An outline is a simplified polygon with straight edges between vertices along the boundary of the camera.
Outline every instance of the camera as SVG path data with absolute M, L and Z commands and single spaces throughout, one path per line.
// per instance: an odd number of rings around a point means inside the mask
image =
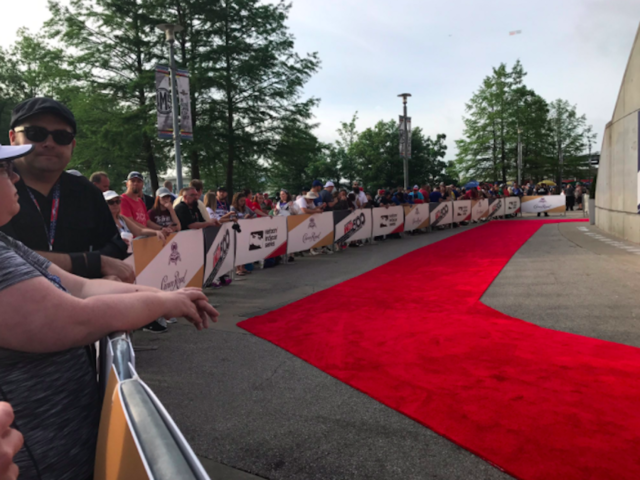
M 241 229 L 239 224 L 238 224 L 237 221 L 233 222 L 232 229 L 236 231 L 237 233 L 241 233 Z

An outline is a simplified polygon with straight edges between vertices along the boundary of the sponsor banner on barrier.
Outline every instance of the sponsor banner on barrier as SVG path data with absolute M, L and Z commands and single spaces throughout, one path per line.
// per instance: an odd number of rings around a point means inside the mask
M 430 203 L 430 223 L 432 227 L 438 226 L 449 225 L 453 222 L 453 202 L 449 201 L 445 201 L 440 203 Z
M 225 223 L 220 227 L 208 227 L 203 230 L 204 236 L 205 265 L 204 274 L 203 288 L 209 287 L 223 275 L 234 269 L 235 249 L 235 242 L 234 233 L 231 223 Z
M 499 217 L 504 217 L 505 213 L 505 200 L 502 198 L 493 198 L 489 200 L 489 212 L 488 219 Z
M 287 217 L 279 216 L 274 217 L 264 217 L 253 219 L 239 220 L 238 223 L 241 229 L 241 233 L 236 233 L 236 241 L 235 266 L 242 265 L 278 256 L 283 255 L 287 252 Z
M 151 286 L 166 291 L 172 291 L 187 287 L 202 287 L 204 268 L 204 248 L 203 235 L 200 230 L 189 230 L 170 235 L 163 246 L 161 241 L 154 237 L 135 239 L 133 243 L 133 247 L 137 284 Z
M 411 231 L 429 227 L 430 223 L 430 209 L 428 204 L 420 204 L 411 206 L 409 205 L 404 206 L 405 221 L 404 222 L 404 231 Z
M 372 209 L 373 236 L 389 235 L 395 233 L 401 233 L 404 229 L 404 212 L 402 206 L 394 206 L 390 207 L 381 207 Z
M 333 212 L 326 212 L 319 214 L 309 214 L 293 215 L 286 217 L 288 230 L 287 253 L 294 253 L 308 250 L 311 248 L 317 248 L 332 245 L 334 236 L 334 227 Z
M 471 221 L 472 213 L 472 200 L 457 200 L 453 202 L 454 216 L 453 222 L 458 223 Z
M 472 200 L 472 220 L 476 221 L 488 218 L 489 213 L 489 199 L 481 199 L 479 200 Z
M 518 197 L 509 197 L 505 198 L 505 213 L 506 215 L 517 214 L 520 210 L 520 198 Z
M 522 213 L 538 213 L 542 212 L 555 213 L 565 213 L 566 209 L 566 197 L 562 195 L 551 195 L 547 196 L 523 196 L 521 206 Z
M 341 210 L 332 212 L 334 216 L 335 234 L 334 233 L 335 243 L 344 243 L 348 241 L 352 241 L 363 240 L 371 237 L 372 231 L 372 215 L 370 209 L 360 209 L 352 212 L 348 210 Z

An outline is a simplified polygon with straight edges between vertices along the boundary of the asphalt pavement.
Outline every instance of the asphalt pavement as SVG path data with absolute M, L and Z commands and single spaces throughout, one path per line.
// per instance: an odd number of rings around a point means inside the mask
M 239 321 L 272 310 L 375 268 L 404 254 L 473 227 L 464 227 L 396 239 L 339 253 L 298 259 L 295 264 L 257 271 L 230 286 L 210 292 L 211 303 L 220 303 L 221 321 L 212 329 L 199 333 L 182 319 L 163 336 L 136 332 L 135 345 L 158 346 L 157 350 L 137 352 L 137 366 L 141 377 L 161 399 L 213 479 L 245 480 L 258 478 L 281 479 L 507 479 L 511 477 L 421 425 L 331 377 L 281 349 L 235 326 Z M 640 309 L 633 306 L 640 282 L 640 254 L 632 252 L 633 244 L 616 246 L 595 236 L 608 237 L 586 223 L 544 225 L 516 254 L 483 296 L 484 303 L 502 312 L 546 327 L 633 345 L 640 346 L 640 329 L 634 324 Z

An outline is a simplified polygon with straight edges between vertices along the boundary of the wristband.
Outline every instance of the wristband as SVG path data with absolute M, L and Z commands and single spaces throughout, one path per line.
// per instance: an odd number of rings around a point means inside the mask
M 86 259 L 84 253 L 71 253 L 69 255 L 71 262 L 72 267 L 71 272 L 76 275 L 82 277 L 87 278 L 89 272 Z
M 102 278 L 102 271 L 101 256 L 99 252 L 88 252 L 84 254 L 86 259 L 87 267 L 87 278 Z

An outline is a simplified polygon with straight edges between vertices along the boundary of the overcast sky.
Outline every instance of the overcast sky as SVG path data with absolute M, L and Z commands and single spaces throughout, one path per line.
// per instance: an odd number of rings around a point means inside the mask
M 578 106 L 578 113 L 585 113 L 598 134 L 599 146 L 605 124 L 610 120 L 632 44 L 640 21 L 640 0 L 630 0 L 408 0 L 293 0 L 289 25 L 296 38 L 296 47 L 300 53 L 317 51 L 322 61 L 321 71 L 307 84 L 306 93 L 322 99 L 315 118 L 320 125 L 316 132 L 322 141 L 334 141 L 340 121 L 348 121 L 357 110 L 359 130 L 372 126 L 379 120 L 395 119 L 401 112 L 401 101 L 396 94 L 410 92 L 409 111 L 413 125 L 422 127 L 429 136 L 445 132 L 449 146 L 448 159 L 455 157 L 454 140 L 462 136 L 465 104 L 494 66 L 504 62 L 511 66 L 519 58 L 528 74 L 524 82 L 549 101 L 562 98 Z M 22 0 L 3 5 L 4 28 L 0 30 L 0 45 L 8 46 L 15 40 L 15 31 L 22 25 L 37 31 L 48 16 L 45 0 Z M 522 35 L 510 36 L 512 30 L 522 30 Z

